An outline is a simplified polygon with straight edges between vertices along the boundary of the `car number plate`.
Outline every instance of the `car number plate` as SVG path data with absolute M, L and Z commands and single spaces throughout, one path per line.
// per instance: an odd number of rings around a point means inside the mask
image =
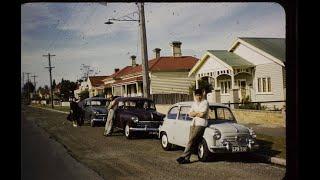
M 246 152 L 247 151 L 247 147 L 235 146 L 232 147 L 232 152 Z

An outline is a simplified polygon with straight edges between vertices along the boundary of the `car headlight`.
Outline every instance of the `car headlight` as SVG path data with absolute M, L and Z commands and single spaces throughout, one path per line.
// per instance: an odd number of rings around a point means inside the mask
M 255 139 L 256 138 L 256 134 L 254 130 L 251 128 L 250 127 L 249 132 L 251 137 Z
M 92 112 L 96 115 L 100 113 L 97 111 Z
M 217 128 L 216 130 L 215 128 L 214 133 L 213 135 L 215 139 L 220 139 L 221 137 L 221 133 Z
M 138 117 L 132 117 L 130 118 L 134 121 L 133 122 L 137 123 L 139 121 Z

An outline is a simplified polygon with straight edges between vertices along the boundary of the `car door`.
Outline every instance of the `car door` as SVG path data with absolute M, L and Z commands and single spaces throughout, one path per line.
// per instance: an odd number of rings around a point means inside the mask
M 166 129 L 165 131 L 166 131 L 168 137 L 168 141 L 173 144 L 176 144 L 175 137 L 177 132 L 176 131 L 176 123 L 179 110 L 179 108 L 178 106 L 174 106 L 169 110 L 167 115 L 164 120 L 165 125 Z
M 176 124 L 176 129 L 178 133 L 176 134 L 175 138 L 177 142 L 177 145 L 185 147 L 187 144 L 189 139 L 190 127 L 192 119 L 192 118 L 189 117 L 188 112 L 189 112 L 191 107 L 189 106 L 181 106 L 179 112 L 179 113 Z
M 120 116 L 122 115 L 124 108 L 124 102 L 122 101 L 118 101 L 116 105 L 117 107 L 115 111 L 115 116 L 114 114 L 115 118 L 114 121 L 114 125 L 119 128 L 122 128 L 123 127 L 122 124 Z
M 84 108 L 85 112 L 85 118 L 86 120 L 90 120 L 91 110 L 91 101 L 89 100 L 88 99 L 85 103 L 85 110 Z

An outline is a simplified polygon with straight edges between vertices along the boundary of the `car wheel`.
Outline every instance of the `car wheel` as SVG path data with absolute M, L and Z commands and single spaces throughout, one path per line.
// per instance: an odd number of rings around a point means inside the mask
M 198 148 L 198 159 L 203 162 L 207 161 L 211 153 L 209 150 L 206 142 L 205 139 L 201 139 L 203 140 L 199 143 Z
M 132 132 L 130 130 L 130 125 L 128 124 L 126 124 L 125 128 L 125 132 L 124 133 L 127 139 L 131 139 L 132 137 Z
M 167 134 L 164 132 L 162 133 L 161 134 L 161 145 L 164 150 L 168 151 L 172 149 L 172 145 L 173 144 L 169 143 Z

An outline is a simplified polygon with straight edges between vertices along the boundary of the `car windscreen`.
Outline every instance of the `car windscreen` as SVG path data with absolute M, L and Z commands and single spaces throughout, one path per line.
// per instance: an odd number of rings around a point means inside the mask
M 125 101 L 124 106 L 126 107 L 124 108 L 139 109 L 144 109 L 148 110 L 149 109 L 153 109 L 154 111 L 155 107 L 155 106 L 153 102 L 152 101 L 136 100 L 134 101 Z
M 92 100 L 91 103 L 92 106 L 108 106 L 109 105 L 109 101 L 105 100 Z
M 211 106 L 209 107 L 208 116 L 208 120 L 215 121 L 235 121 L 235 119 L 232 113 L 229 108 L 223 107 L 219 107 Z

